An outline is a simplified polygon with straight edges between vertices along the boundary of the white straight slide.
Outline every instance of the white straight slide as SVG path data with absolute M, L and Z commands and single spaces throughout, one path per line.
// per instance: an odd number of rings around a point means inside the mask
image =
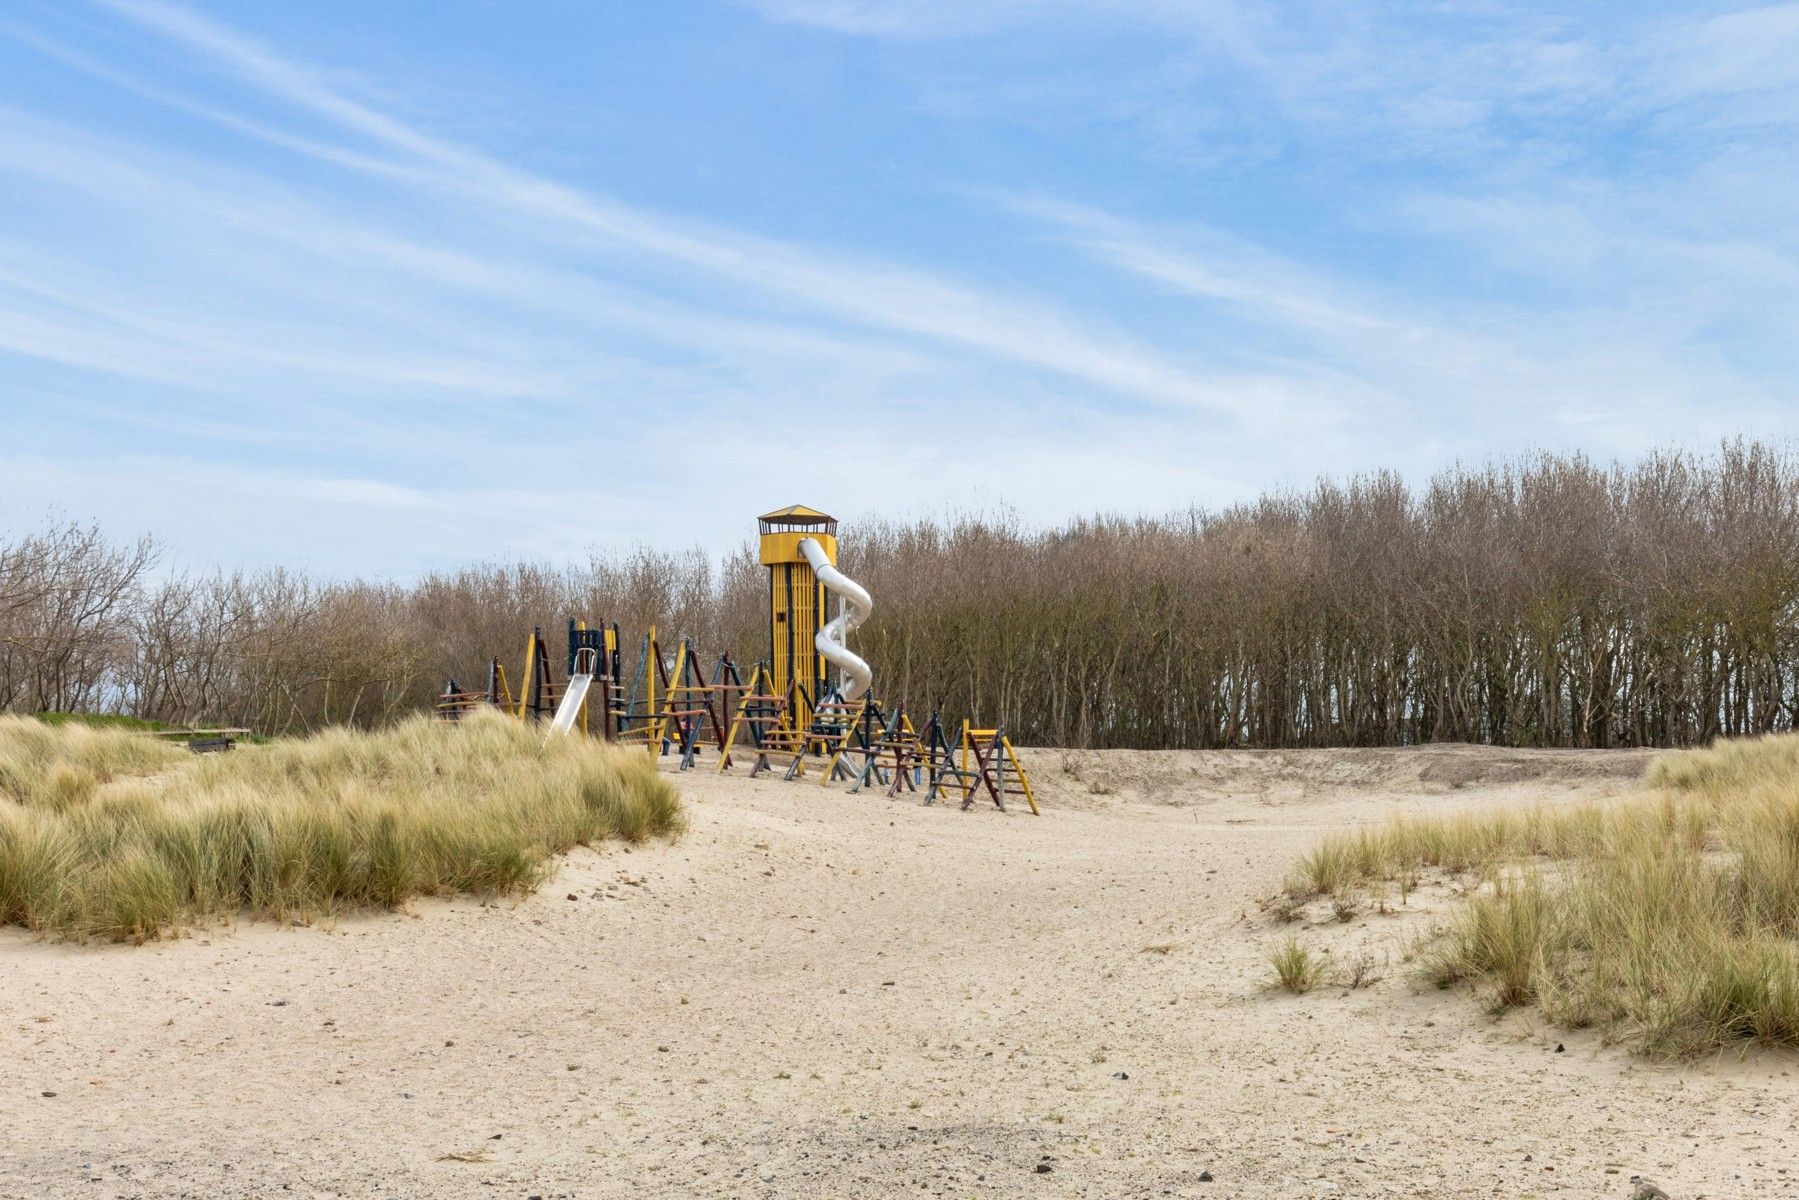
M 570 676 L 567 688 L 559 702 L 549 732 L 565 734 L 571 733 L 576 719 L 587 696 L 593 677 L 591 673 L 581 673 Z
M 841 700 L 852 703 L 869 689 L 873 677 L 870 666 L 846 647 L 847 633 L 865 622 L 872 611 L 873 603 L 867 590 L 832 565 L 822 546 L 814 538 L 802 538 L 798 545 L 819 580 L 828 590 L 848 601 L 848 608 L 819 630 L 815 638 L 815 645 L 821 656 L 842 672 Z

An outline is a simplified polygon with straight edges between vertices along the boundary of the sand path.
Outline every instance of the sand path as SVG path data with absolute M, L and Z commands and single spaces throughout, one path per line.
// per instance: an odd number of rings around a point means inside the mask
M 1251 755 L 1031 755 L 1047 804 L 1043 818 L 947 810 L 799 784 L 686 775 L 692 830 L 675 845 L 574 855 L 542 893 L 518 904 L 428 903 L 411 915 L 356 919 L 329 930 L 251 927 L 142 948 L 54 946 L 0 936 L 0 1197 L 1035 1196 L 1627 1196 L 1638 1171 L 1684 1198 L 1799 1195 L 1799 1059 L 1784 1055 L 1665 1068 L 1517 1019 L 1496 1023 L 1463 995 L 1418 992 L 1399 960 L 1407 917 L 1299 928 L 1339 955 L 1393 960 L 1374 987 L 1289 997 L 1268 993 L 1267 951 L 1283 935 L 1256 907 L 1319 830 L 1394 812 L 1614 796 L 1631 790 L 1643 756 L 1445 750 Z

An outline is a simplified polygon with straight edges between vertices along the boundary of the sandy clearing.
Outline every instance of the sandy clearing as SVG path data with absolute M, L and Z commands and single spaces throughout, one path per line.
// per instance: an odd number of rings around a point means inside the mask
M 1495 1023 L 1463 996 L 1415 992 L 1397 964 L 1375 988 L 1278 998 L 1265 990 L 1267 949 L 1283 935 L 1255 907 L 1319 830 L 1390 813 L 1614 797 L 1636 788 L 1644 754 L 1441 749 L 1244 754 L 1030 753 L 1047 815 L 968 813 L 799 784 L 686 774 L 692 831 L 675 845 L 574 855 L 541 894 L 518 904 L 437 903 L 324 931 L 257 926 L 140 949 L 63 947 L 0 936 L 0 1026 L 7 1038 L 0 1103 L 0 1195 L 9 1197 L 532 1196 L 1628 1196 L 1631 1173 L 1652 1175 L 1677 1198 L 1799 1195 L 1799 1060 L 1787 1055 L 1661 1068 L 1516 1019 Z M 1377 917 L 1303 930 L 1322 945 L 1396 960 L 1411 921 Z

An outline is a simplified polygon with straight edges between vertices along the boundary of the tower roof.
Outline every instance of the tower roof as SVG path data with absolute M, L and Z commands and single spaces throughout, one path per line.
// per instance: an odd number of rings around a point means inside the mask
M 803 505 L 791 505 L 760 516 L 760 521 L 792 525 L 800 525 L 834 523 L 835 519 L 829 515 Z
M 759 519 L 759 529 L 766 543 L 769 535 L 787 535 L 790 539 L 799 534 L 834 537 L 837 531 L 837 522 L 834 517 L 809 507 L 801 505 L 791 505 L 763 515 Z M 784 559 L 770 559 L 765 556 L 764 561 L 787 561 Z

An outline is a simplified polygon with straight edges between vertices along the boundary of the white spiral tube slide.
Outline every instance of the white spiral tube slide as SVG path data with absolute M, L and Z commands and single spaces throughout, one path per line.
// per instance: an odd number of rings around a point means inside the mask
M 867 590 L 832 565 L 822 546 L 814 538 L 802 538 L 797 545 L 825 588 L 848 601 L 848 607 L 819 630 L 814 640 L 819 654 L 840 670 L 845 680 L 840 694 L 845 702 L 853 702 L 868 690 L 872 681 L 872 670 L 866 662 L 847 648 L 846 642 L 849 631 L 864 623 L 873 610 L 873 602 Z

